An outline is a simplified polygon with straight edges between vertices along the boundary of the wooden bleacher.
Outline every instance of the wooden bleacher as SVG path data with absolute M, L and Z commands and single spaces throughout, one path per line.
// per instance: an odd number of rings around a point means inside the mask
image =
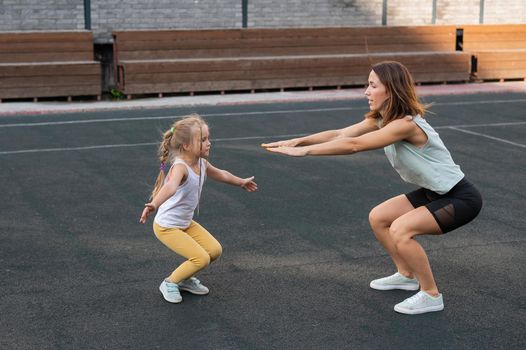
M 71 96 L 96 96 L 100 99 L 101 91 L 101 64 L 94 60 L 92 34 L 88 31 L 45 31 L 40 32 L 0 32 L 0 99 L 23 98 L 32 98 L 36 100 L 41 97 L 59 97 L 64 96 L 71 100 Z
M 508 79 L 526 79 L 526 24 L 510 24 L 504 25 L 482 24 L 480 25 L 469 25 L 461 26 L 463 29 L 463 50 L 473 55 L 476 63 L 474 71 L 474 78 L 479 80 Z
M 213 91 L 276 89 L 299 87 L 365 85 L 371 65 L 382 60 L 397 60 L 406 65 L 418 83 L 431 82 L 468 81 L 470 76 L 470 54 L 455 50 L 456 26 L 428 26 L 397 27 L 289 28 L 187 30 L 142 30 L 113 32 L 114 44 L 114 63 L 117 86 L 126 95 L 155 93 Z

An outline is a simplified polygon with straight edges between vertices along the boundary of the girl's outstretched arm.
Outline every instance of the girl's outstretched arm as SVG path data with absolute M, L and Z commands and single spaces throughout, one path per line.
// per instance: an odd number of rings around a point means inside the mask
M 378 128 L 374 119 L 368 118 L 360 122 L 341 129 L 324 131 L 303 137 L 262 144 L 261 146 L 265 148 L 286 147 L 306 146 L 328 142 L 335 139 L 343 137 L 356 137 L 378 129 Z
M 151 202 L 145 204 L 145 207 L 140 218 L 140 223 L 144 224 L 150 214 L 156 211 L 159 207 L 163 203 L 174 194 L 181 183 L 184 177 L 187 176 L 187 170 L 185 166 L 181 164 L 177 164 L 171 168 L 167 176 L 167 180 L 156 195 Z
M 254 192 L 258 190 L 257 184 L 253 181 L 255 177 L 254 176 L 246 178 L 240 178 L 225 170 L 219 169 L 214 166 L 208 162 L 207 169 L 207 176 L 216 181 L 226 183 L 231 185 L 238 186 L 249 192 Z

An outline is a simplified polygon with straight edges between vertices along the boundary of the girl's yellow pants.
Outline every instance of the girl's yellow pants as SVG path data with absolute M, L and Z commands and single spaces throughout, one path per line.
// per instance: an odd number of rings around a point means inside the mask
M 189 227 L 185 229 L 173 228 L 165 228 L 153 223 L 153 230 L 158 239 L 169 248 L 178 254 L 188 259 L 174 270 L 167 280 L 174 283 L 178 283 L 193 276 L 222 255 L 222 248 L 220 244 L 208 231 L 195 221 L 192 221 Z

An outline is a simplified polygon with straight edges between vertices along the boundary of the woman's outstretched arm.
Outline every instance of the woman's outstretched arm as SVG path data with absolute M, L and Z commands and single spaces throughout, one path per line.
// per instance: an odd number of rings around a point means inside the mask
M 284 147 L 288 147 L 305 146 L 318 144 L 328 142 L 335 139 L 343 137 L 356 137 L 378 129 L 378 128 L 374 119 L 368 118 L 360 122 L 344 128 L 324 131 L 306 136 L 303 137 L 262 144 L 261 146 L 265 148 Z
M 386 146 L 413 136 L 417 130 L 418 126 L 412 122 L 404 118 L 392 122 L 382 129 L 370 132 L 357 137 L 341 137 L 319 144 L 300 147 L 285 147 L 283 146 L 271 148 L 267 148 L 270 152 L 280 153 L 292 156 L 323 155 L 338 155 L 351 154 L 368 150 L 382 148 Z

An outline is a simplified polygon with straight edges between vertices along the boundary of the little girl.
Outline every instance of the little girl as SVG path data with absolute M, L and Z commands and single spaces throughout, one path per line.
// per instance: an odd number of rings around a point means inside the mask
M 195 113 L 176 122 L 169 130 L 164 133 L 162 142 L 159 148 L 159 153 L 161 165 L 159 174 L 151 196 L 151 202 L 146 203 L 140 219 L 140 223 L 145 223 L 149 215 L 157 210 L 153 225 L 154 232 L 158 239 L 173 251 L 187 259 L 168 276 L 160 285 L 160 290 L 165 300 L 172 303 L 178 303 L 182 301 L 180 290 L 199 295 L 209 294 L 209 289 L 203 285 L 193 276 L 198 272 L 217 259 L 222 254 L 222 246 L 204 227 L 192 220 L 194 211 L 199 205 L 200 196 L 203 184 L 207 176 L 217 181 L 241 187 L 249 192 L 257 191 L 257 184 L 253 181 L 255 177 L 240 178 L 227 171 L 216 168 L 207 161 L 211 145 L 208 125 Z M 168 162 L 172 164 L 165 177 L 166 166 Z

